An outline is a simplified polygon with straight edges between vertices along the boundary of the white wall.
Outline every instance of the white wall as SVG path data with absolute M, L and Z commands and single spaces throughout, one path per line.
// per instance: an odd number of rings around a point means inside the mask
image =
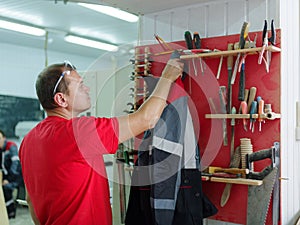
M 271 19 L 275 19 L 275 26 L 279 27 L 279 17 L 278 10 L 279 0 L 234 0 L 214 1 L 212 0 L 207 3 L 203 3 L 195 5 L 158 12 L 151 14 L 144 15 L 142 37 L 143 41 L 149 40 L 153 40 L 153 34 L 158 34 L 166 41 L 176 41 L 184 39 L 184 31 L 188 30 L 192 32 L 197 31 L 201 37 L 205 37 L 220 36 L 240 33 L 241 26 L 245 20 L 246 21 L 250 22 L 250 26 L 249 31 L 262 31 L 264 19 L 271 21 Z
M 45 62 L 45 54 L 43 49 L 37 49 L 26 47 L 13 45 L 4 43 L 0 43 L 0 75 L 1 79 L 0 86 L 0 94 L 7 95 L 11 95 L 23 97 L 37 98 L 35 92 L 35 81 L 40 71 L 44 68 Z M 62 52 L 58 52 L 48 51 L 48 64 L 62 62 L 66 59 L 70 61 L 81 71 L 85 70 L 96 59 L 67 54 Z

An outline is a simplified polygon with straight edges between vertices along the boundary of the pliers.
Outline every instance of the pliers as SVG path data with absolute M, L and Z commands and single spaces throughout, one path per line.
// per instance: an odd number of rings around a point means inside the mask
M 258 63 L 259 64 L 261 64 L 263 60 L 264 61 L 267 73 L 268 71 L 269 73 L 269 69 L 271 61 L 271 51 L 266 50 L 269 44 L 269 41 L 274 47 L 276 40 L 276 34 L 274 26 L 274 20 L 271 21 L 271 37 L 268 37 L 267 26 L 267 20 L 265 20 L 264 25 L 262 37 L 262 44 L 263 42 L 262 48 L 259 54 Z M 264 53 L 266 53 L 265 56 L 264 58 Z

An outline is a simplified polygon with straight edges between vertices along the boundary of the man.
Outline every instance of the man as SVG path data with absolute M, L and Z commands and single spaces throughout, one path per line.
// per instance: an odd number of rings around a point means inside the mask
M 21 168 L 18 153 L 17 145 L 13 142 L 7 140 L 4 131 L 0 130 L 0 150 L 1 154 L 0 159 L 0 168 L 2 169 L 3 177 L 2 183 L 5 201 L 9 219 L 15 218 L 16 213 L 16 209 L 15 202 L 13 198 L 13 191 L 21 184 L 22 180 Z
M 153 127 L 159 118 L 165 106 L 169 91 L 173 82 L 182 74 L 184 64 L 177 59 L 169 60 L 153 93 L 143 105 L 134 113 L 125 116 L 110 118 L 78 117 L 79 114 L 90 108 L 91 104 L 89 94 L 89 88 L 83 84 L 83 80 L 72 65 L 68 62 L 52 65 L 44 69 L 40 74 L 36 82 L 36 91 L 40 102 L 47 114 L 47 118 L 40 123 L 23 139 L 20 149 L 20 156 L 24 180 L 27 191 L 27 199 L 35 224 L 65 224 L 112 225 L 112 217 L 109 199 L 109 189 L 102 154 L 111 154 L 116 152 L 119 143 L 137 135 L 148 129 Z

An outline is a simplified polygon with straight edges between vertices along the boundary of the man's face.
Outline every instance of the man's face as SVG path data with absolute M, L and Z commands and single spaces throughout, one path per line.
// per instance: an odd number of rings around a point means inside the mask
M 68 87 L 69 91 L 68 100 L 69 100 L 70 110 L 72 110 L 74 114 L 78 114 L 83 112 L 91 107 L 91 100 L 89 94 L 90 89 L 85 85 L 84 85 L 82 77 L 74 70 L 72 70 L 70 76 L 66 76 L 66 77 L 69 81 Z
M 6 138 L 4 137 L 3 136 L 1 132 L 0 135 L 0 148 L 2 149 L 4 147 L 4 143 Z

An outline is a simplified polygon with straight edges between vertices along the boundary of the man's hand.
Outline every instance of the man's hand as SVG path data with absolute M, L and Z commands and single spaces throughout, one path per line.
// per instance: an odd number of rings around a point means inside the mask
M 181 76 L 183 72 L 183 68 L 184 64 L 180 59 L 170 59 L 167 63 L 162 73 L 162 75 L 161 77 L 169 80 L 173 82 L 180 76 Z

